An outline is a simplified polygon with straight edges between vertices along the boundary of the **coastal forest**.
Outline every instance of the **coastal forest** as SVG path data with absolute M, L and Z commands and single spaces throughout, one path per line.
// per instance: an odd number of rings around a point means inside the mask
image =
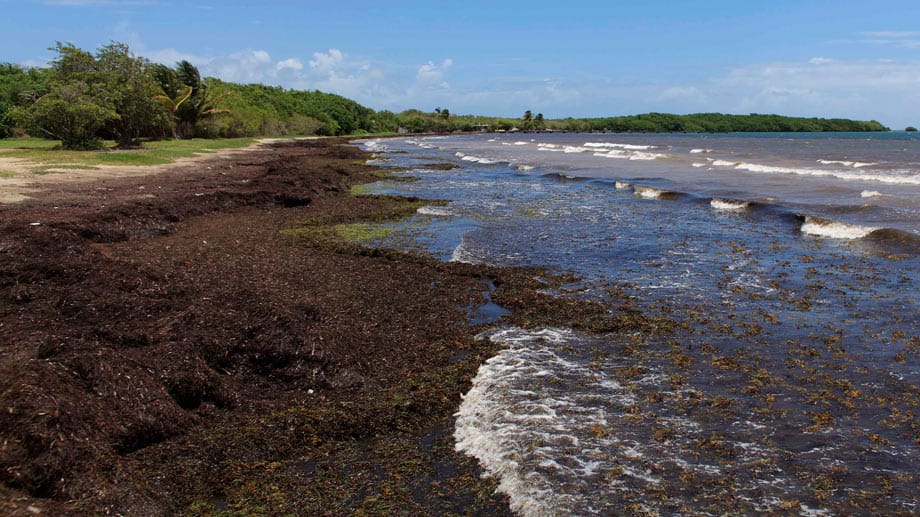
M 437 107 L 431 112 L 411 108 L 400 113 L 373 110 L 343 96 L 317 91 L 294 90 L 259 84 L 237 84 L 202 76 L 197 68 L 186 60 L 171 67 L 134 55 L 126 44 L 113 42 L 92 53 L 70 44 L 56 43 L 56 56 L 46 68 L 0 64 L 0 138 L 28 135 L 59 140 L 66 149 L 98 149 L 104 140 L 113 140 L 122 148 L 136 147 L 143 140 L 170 138 L 224 138 L 252 136 L 344 135 L 397 133 L 434 133 L 469 131 L 693 132 L 806 132 L 829 131 L 888 131 L 880 122 L 754 114 L 736 115 L 713 113 L 682 115 L 657 113 L 599 118 L 546 119 L 542 113 L 525 112 L 520 118 L 452 114 L 448 108 Z

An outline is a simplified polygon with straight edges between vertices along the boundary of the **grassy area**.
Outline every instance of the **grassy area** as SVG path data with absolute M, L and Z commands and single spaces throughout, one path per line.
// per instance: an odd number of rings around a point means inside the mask
M 224 149 L 245 147 L 253 142 L 254 138 L 167 140 L 145 142 L 142 148 L 131 150 L 114 150 L 114 142 L 106 142 L 104 149 L 97 151 L 70 151 L 60 150 L 58 141 L 33 138 L 0 139 L 0 157 L 20 158 L 43 165 L 43 170 L 63 168 L 91 168 L 97 165 L 157 165 L 169 163 L 177 159 Z

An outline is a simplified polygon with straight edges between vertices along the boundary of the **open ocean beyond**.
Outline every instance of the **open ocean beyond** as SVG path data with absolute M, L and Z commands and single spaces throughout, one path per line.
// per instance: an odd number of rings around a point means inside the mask
M 358 145 L 377 154 L 373 162 L 420 180 L 412 182 L 385 180 L 366 187 L 366 193 L 403 195 L 450 201 L 422 208 L 410 219 L 390 224 L 371 245 L 423 252 L 448 260 L 503 266 L 534 266 L 573 274 L 579 279 L 552 294 L 584 300 L 613 301 L 677 321 L 677 331 L 650 336 L 639 333 L 585 334 L 566 328 L 521 328 L 496 325 L 479 337 L 503 344 L 503 350 L 481 367 L 458 413 L 455 434 L 457 449 L 476 457 L 488 474 L 497 477 L 514 510 L 525 515 L 780 513 L 810 515 L 920 513 L 920 196 L 920 138 L 908 133 L 671 135 L 567 134 L 461 135 L 362 140 Z

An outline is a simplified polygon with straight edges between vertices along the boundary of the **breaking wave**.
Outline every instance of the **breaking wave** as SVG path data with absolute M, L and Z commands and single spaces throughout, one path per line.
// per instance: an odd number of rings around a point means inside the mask
M 629 150 L 647 150 L 657 148 L 653 145 L 646 145 L 624 144 L 618 143 L 596 142 L 586 142 L 583 147 L 594 148 L 613 148 Z
M 819 159 L 815 162 L 825 165 L 841 165 L 846 167 L 859 168 L 872 166 L 877 165 L 877 163 L 867 162 L 861 162 L 841 160 L 829 160 Z
M 801 232 L 807 235 L 819 237 L 850 240 L 863 238 L 880 228 L 874 227 L 856 225 L 833 221 L 828 221 L 806 216 L 804 222 L 801 227 Z
M 738 201 L 715 198 L 713 198 L 710 202 L 711 207 L 717 210 L 726 211 L 739 211 L 747 209 L 750 205 L 750 202 Z
M 789 174 L 822 177 L 831 177 L 849 181 L 869 181 L 893 184 L 920 185 L 920 174 L 908 174 L 900 175 L 896 174 L 852 172 L 837 170 L 776 166 L 742 162 L 734 162 L 723 160 L 716 160 L 711 164 L 718 167 L 725 167 L 757 173 L 774 174 Z

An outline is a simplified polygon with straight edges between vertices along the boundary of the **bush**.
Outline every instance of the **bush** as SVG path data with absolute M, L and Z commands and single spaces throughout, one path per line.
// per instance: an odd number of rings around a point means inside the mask
M 97 134 L 106 123 L 118 118 L 118 114 L 112 110 L 100 105 L 90 96 L 88 86 L 82 82 L 53 85 L 51 92 L 41 98 L 28 109 L 18 109 L 13 112 L 20 124 L 38 133 L 61 140 L 63 148 L 74 150 L 96 149 L 102 146 Z

